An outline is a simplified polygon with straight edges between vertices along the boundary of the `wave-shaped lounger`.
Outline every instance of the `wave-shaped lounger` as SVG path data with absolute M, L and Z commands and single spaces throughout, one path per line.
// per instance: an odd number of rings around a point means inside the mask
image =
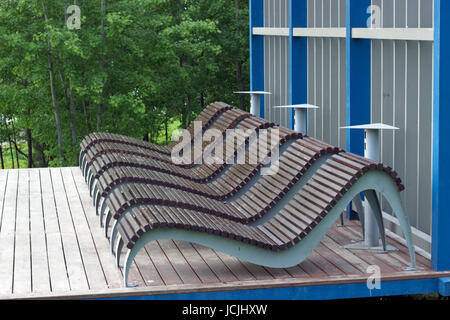
M 399 222 L 409 249 L 412 269 L 416 267 L 411 229 L 400 199 L 400 192 L 405 188 L 390 167 L 374 163 L 355 155 L 349 154 L 354 160 L 343 160 L 342 155 L 334 155 L 322 165 L 294 197 L 289 200 L 277 214 L 258 226 L 247 225 L 195 210 L 180 208 L 174 206 L 144 205 L 133 207 L 118 223 L 117 240 L 111 237 L 111 242 L 115 244 L 116 261 L 119 266 L 122 249 L 126 246 L 127 250 L 124 266 L 124 283 L 128 286 L 128 276 L 131 264 L 138 252 L 149 242 L 161 239 L 170 239 L 187 241 L 208 247 L 256 264 L 269 267 L 282 268 L 292 267 L 307 258 L 355 196 L 363 192 L 367 198 L 375 214 L 384 248 L 386 246 L 383 221 L 380 205 L 377 199 L 376 192 L 381 193 L 390 205 Z
M 123 183 L 116 186 L 106 197 L 100 208 L 100 219 L 103 223 L 103 217 L 106 211 L 105 234 L 108 235 L 108 227 L 112 217 L 116 219 L 112 231 L 112 240 L 117 232 L 117 223 L 123 215 L 128 214 L 133 207 L 145 204 L 157 204 L 195 210 L 207 214 L 211 214 L 242 223 L 256 223 L 268 214 L 277 212 L 278 208 L 289 193 L 293 194 L 304 185 L 309 178 L 331 155 L 341 151 L 339 148 L 332 147 L 310 138 L 304 138 L 293 141 L 279 157 L 276 163 L 272 164 L 269 174 L 262 176 L 251 184 L 247 183 L 234 197 L 225 202 L 193 192 L 192 193 L 171 187 L 138 183 Z M 343 157 L 337 161 L 347 161 L 345 157 L 349 157 L 345 152 Z M 236 181 L 244 181 L 241 176 Z
M 196 160 L 202 160 L 204 152 L 211 148 L 211 142 L 204 141 L 201 150 L 192 153 L 191 165 L 174 164 L 171 156 L 159 154 L 151 150 L 147 150 L 122 143 L 115 143 L 103 142 L 95 145 L 86 151 L 84 158 L 83 172 L 87 180 L 91 189 L 94 182 L 103 172 L 106 169 L 120 165 L 124 163 L 129 166 L 146 167 L 153 170 L 177 174 L 183 173 L 184 169 L 193 169 L 195 170 L 185 172 L 186 176 L 199 179 L 202 178 L 206 180 L 219 172 L 226 166 L 218 164 L 213 164 L 209 165 L 205 164 L 198 166 Z M 227 118 L 224 124 L 220 126 L 215 125 L 212 127 L 225 136 L 228 129 L 232 129 L 252 130 L 256 132 L 273 126 L 274 124 L 258 118 L 252 117 L 248 114 L 242 114 L 242 111 L 233 109 L 226 112 L 234 113 L 232 117 Z M 194 159 L 195 155 L 202 159 Z M 248 139 L 243 142 L 246 144 Z M 216 145 L 221 142 L 215 142 Z M 224 113 L 223 117 L 226 117 Z
M 156 160 L 172 164 L 172 159 L 171 154 L 165 154 L 143 147 L 121 142 L 112 142 L 104 141 L 100 143 L 93 144 L 88 148 L 84 150 L 84 159 L 83 157 L 84 166 L 90 166 L 94 160 L 103 154 L 112 152 L 130 155 L 137 155 L 151 159 L 156 159 Z M 217 130 L 223 133 L 237 125 L 242 120 L 253 117 L 251 115 L 241 110 L 235 109 L 231 109 L 220 115 L 217 120 L 213 123 L 212 127 Z M 191 164 L 181 165 L 187 168 L 192 167 L 195 159 L 192 159 Z M 190 139 L 186 144 L 190 145 Z
M 214 178 L 227 168 L 229 161 L 234 162 L 234 158 L 245 149 L 251 139 L 250 135 L 244 139 L 235 139 L 234 135 L 228 136 L 227 134 L 221 143 L 221 141 L 210 143 L 215 147 L 224 149 L 222 153 L 224 157 L 227 157 L 223 163 L 203 163 L 190 168 L 181 167 L 175 164 L 164 162 L 135 155 L 126 155 L 114 152 L 109 152 L 105 153 L 99 157 L 89 166 L 87 179 L 91 193 L 97 186 L 100 187 L 97 183 L 101 177 L 109 178 L 107 171 L 112 172 L 118 167 L 138 168 L 167 174 L 202 183 L 209 181 Z M 234 128 L 255 133 L 272 126 L 272 123 L 257 121 L 250 119 L 245 119 Z M 209 145 L 203 149 L 202 159 L 212 158 L 211 148 Z M 279 133 L 295 137 L 299 137 L 302 135 L 289 131 Z M 260 137 L 258 141 L 264 138 Z
M 174 146 L 178 143 L 176 142 L 172 142 L 166 146 L 162 146 L 134 138 L 122 135 L 109 133 L 92 133 L 85 137 L 81 144 L 80 161 L 79 163 L 81 168 L 83 160 L 82 159 L 87 150 L 89 150 L 93 145 L 104 142 L 121 143 L 138 147 L 144 148 L 158 152 L 163 154 L 170 155 Z M 222 102 L 214 102 L 206 107 L 198 116 L 194 121 L 201 122 L 202 126 L 202 132 L 208 129 L 211 125 L 220 115 L 229 110 L 233 109 L 231 106 Z M 195 138 L 194 133 L 194 126 L 192 123 L 187 129 L 190 133 L 192 138 L 190 142 L 192 144 Z
M 94 191 L 94 198 L 98 196 L 105 197 L 117 186 L 124 183 L 140 183 L 150 185 L 159 185 L 197 194 L 218 200 L 224 201 L 234 195 L 252 179 L 257 173 L 261 167 L 267 163 L 271 153 L 269 147 L 261 152 L 257 152 L 257 145 L 265 142 L 260 139 L 255 139 L 247 149 L 242 157 L 241 165 L 233 165 L 236 159 L 232 159 L 233 163 L 230 163 L 229 168 L 212 181 L 206 182 L 199 182 L 167 173 L 155 171 L 155 170 L 130 166 L 113 166 L 103 171 L 96 180 Z M 279 148 L 291 141 L 301 138 L 301 134 L 293 132 L 291 133 L 281 133 L 274 140 L 275 148 Z M 250 161 L 252 156 L 254 160 Z M 269 129 L 269 133 L 273 130 Z

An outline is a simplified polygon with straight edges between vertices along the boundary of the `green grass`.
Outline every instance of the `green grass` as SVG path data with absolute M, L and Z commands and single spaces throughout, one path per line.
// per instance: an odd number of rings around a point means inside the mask
M 2 146 L 3 156 L 5 167 L 5 169 L 12 169 L 13 167 L 11 158 L 11 154 L 9 146 L 9 144 L 7 144 Z M 27 158 L 21 154 L 19 152 L 19 162 L 20 168 L 27 168 L 28 164 Z M 23 153 L 27 154 L 27 147 L 26 143 L 18 143 L 19 148 Z M 14 166 L 17 170 L 16 156 L 16 152 L 14 146 L 13 146 Z

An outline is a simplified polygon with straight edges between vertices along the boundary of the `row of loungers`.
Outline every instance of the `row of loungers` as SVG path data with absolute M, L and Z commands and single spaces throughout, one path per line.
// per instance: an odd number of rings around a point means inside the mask
M 212 155 L 211 150 L 220 148 L 224 151 L 233 148 L 233 153 L 223 152 L 225 163 L 213 164 L 195 164 L 195 155 L 191 158 L 193 164 L 174 164 L 171 159 L 176 142 L 164 147 L 124 136 L 106 133 L 95 133 L 86 137 L 81 144 L 80 165 L 90 190 L 96 210 L 120 267 L 122 249 L 127 248 L 124 265 L 124 282 L 126 286 L 130 267 L 137 253 L 150 241 L 161 239 L 183 240 L 203 245 L 229 254 L 244 260 L 269 267 L 291 267 L 306 259 L 348 204 L 360 193 L 364 193 L 376 217 L 383 246 L 386 247 L 382 213 L 376 192 L 381 192 L 391 206 L 399 221 L 409 248 L 411 259 L 411 267 L 415 269 L 415 259 L 410 227 L 399 196 L 404 187 L 397 175 L 391 168 L 274 124 L 218 101 L 207 107 L 196 120 L 201 122 L 200 135 L 210 129 L 218 130 L 224 137 L 223 141 L 201 142 L 201 158 L 206 159 Z M 253 130 L 258 134 L 240 140 L 226 132 L 230 129 Z M 199 134 L 192 125 L 188 129 L 193 139 L 183 142 L 183 147 L 194 148 Z M 262 151 L 257 147 L 269 140 L 276 143 Z M 242 164 L 234 164 L 238 158 L 247 160 Z

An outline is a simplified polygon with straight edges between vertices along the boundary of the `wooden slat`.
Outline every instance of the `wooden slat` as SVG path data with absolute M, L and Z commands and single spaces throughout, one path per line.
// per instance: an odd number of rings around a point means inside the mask
M 166 256 L 182 280 L 186 284 L 190 284 L 201 283 L 199 278 L 192 269 L 190 265 L 186 261 L 182 254 L 172 240 L 168 241 L 160 241 L 159 243 Z
M 30 186 L 30 209 L 31 241 L 32 284 L 32 291 L 39 293 L 50 292 L 51 288 L 49 270 L 49 266 L 47 250 L 47 240 L 44 222 L 44 218 L 42 202 L 40 171 L 36 170 L 29 170 Z
M 220 280 L 217 277 L 206 263 L 201 257 L 191 244 L 183 241 L 174 241 L 176 246 L 192 269 L 195 273 L 202 283 L 216 283 Z
M 237 281 L 238 279 L 233 274 L 230 270 L 217 255 L 214 250 L 199 245 L 193 244 L 194 248 L 208 266 L 214 273 L 219 280 L 223 283 Z
M 60 169 L 58 168 L 52 168 L 50 170 L 59 224 L 61 229 L 62 242 L 64 251 L 71 290 L 87 290 L 89 287 L 83 262 L 81 255 L 76 232 L 73 223 L 65 192 Z
M 30 193 L 29 188 L 29 175 L 28 170 L 24 169 L 18 170 L 19 178 L 18 184 L 17 205 L 16 221 L 15 234 L 16 238 L 15 243 L 14 266 L 14 274 L 13 293 L 24 293 L 31 292 L 31 253 L 30 230 L 30 218 L 29 197 Z
M 135 262 L 137 269 L 141 275 L 144 281 L 146 286 L 160 286 L 165 284 L 158 272 L 150 257 L 148 251 L 152 245 L 149 244 L 142 250 L 138 253 L 135 259 Z
M 67 198 L 67 202 L 80 249 L 84 267 L 88 282 L 89 288 L 93 289 L 106 288 L 106 280 L 97 253 L 97 249 L 93 241 L 91 231 L 86 219 L 80 199 L 75 184 L 73 180 L 72 173 L 70 168 L 61 168 L 61 176 L 65 193 Z
M 156 242 L 152 242 L 147 245 L 147 249 L 150 256 L 153 262 L 165 284 L 166 285 L 170 285 L 181 284 L 183 283 L 181 279 L 169 261 L 165 254 L 162 250 L 157 240 Z
M 95 209 L 92 204 L 88 189 L 84 180 L 78 168 L 72 168 L 72 175 L 75 183 L 75 187 L 80 195 L 82 209 L 85 214 L 86 219 L 90 229 L 92 230 L 92 234 L 93 240 L 97 249 L 97 254 L 102 266 L 103 272 L 107 282 L 107 286 L 110 288 L 117 288 L 122 286 L 121 275 L 122 277 L 120 270 L 115 267 L 115 261 L 113 255 L 111 254 L 108 240 L 104 236 L 103 230 L 99 225 Z
M 49 169 L 42 169 L 40 172 L 42 204 L 43 208 L 44 224 L 46 233 L 47 245 L 47 252 L 51 285 L 51 290 L 54 292 L 66 292 L 70 290 L 70 286 L 69 282 L 64 250 L 63 251 L 62 239 L 55 202 L 51 177 Z
M 17 194 L 18 182 L 18 171 L 8 171 L 7 184 L 4 197 L 2 219 L 0 229 L 0 242 L 1 246 L 0 251 L 0 294 L 12 294 L 13 286 L 13 271 L 15 239 L 14 234 L 15 230 Z

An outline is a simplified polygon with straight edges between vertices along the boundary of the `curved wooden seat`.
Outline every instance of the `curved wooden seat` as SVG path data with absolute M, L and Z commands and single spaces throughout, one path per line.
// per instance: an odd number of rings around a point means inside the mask
M 91 145 L 88 149 L 85 150 L 85 156 L 87 164 L 90 167 L 97 158 L 103 154 L 110 153 L 118 153 L 130 155 L 135 155 L 172 164 L 172 158 L 170 154 L 164 154 L 142 147 L 119 142 L 111 142 L 103 141 L 103 142 Z M 243 120 L 251 117 L 251 115 L 235 108 L 230 110 L 226 111 L 218 118 L 214 124 L 214 129 L 218 130 L 224 134 L 229 129 L 234 128 L 237 124 Z M 196 159 L 192 159 L 191 164 L 183 165 L 178 165 L 184 167 L 189 168 L 193 167 Z M 208 142 L 204 142 L 202 149 L 208 145 Z M 193 152 L 191 156 L 195 156 Z
M 106 197 L 111 190 L 120 184 L 133 182 L 151 185 L 159 185 L 198 194 L 207 197 L 223 201 L 235 194 L 252 179 L 263 165 L 265 160 L 270 156 L 270 150 L 266 150 L 260 154 L 255 154 L 257 144 L 261 142 L 258 138 L 252 144 L 245 152 L 244 164 L 232 165 L 219 177 L 213 181 L 205 183 L 198 182 L 182 177 L 145 168 L 141 168 L 129 166 L 111 167 L 104 171 L 99 177 L 96 186 L 100 197 Z M 294 139 L 302 138 L 300 134 L 293 132 L 281 134 L 277 138 L 276 144 L 277 148 Z M 256 159 L 255 163 L 250 163 L 251 155 Z
M 104 142 L 121 143 L 128 145 L 139 147 L 165 154 L 170 155 L 173 146 L 177 144 L 175 141 L 166 146 L 161 146 L 134 138 L 122 135 L 107 133 L 92 133 L 86 137 L 81 143 L 81 152 L 83 156 L 93 145 Z M 194 121 L 200 121 L 202 124 L 202 131 L 204 132 L 215 120 L 218 117 L 225 112 L 232 109 L 232 107 L 222 102 L 214 102 L 206 107 L 198 116 Z M 194 137 L 194 126 L 192 123 L 187 129 L 193 138 L 191 141 L 192 144 Z
M 89 168 L 94 180 L 99 179 L 102 174 L 107 170 L 119 166 L 124 166 L 142 168 L 165 173 L 170 174 L 198 182 L 205 182 L 211 180 L 225 168 L 227 164 L 207 164 L 205 163 L 188 168 L 174 164 L 170 161 L 161 161 L 138 154 L 128 154 L 117 152 L 106 152 L 96 157 L 89 166 Z M 253 130 L 257 132 L 262 129 L 266 129 L 273 126 L 273 123 L 268 122 L 253 118 L 247 118 L 243 120 L 234 128 L 244 130 Z M 237 152 L 248 143 L 249 139 L 247 137 L 244 142 L 243 146 L 233 146 Z M 238 143 L 234 141 L 232 143 Z M 204 153 L 202 157 L 206 155 Z
M 121 250 L 125 246 L 128 250 L 125 266 L 125 281 L 126 285 L 129 267 L 137 252 L 149 241 L 166 238 L 195 242 L 251 262 L 271 267 L 290 267 L 300 262 L 308 256 L 351 200 L 360 192 L 364 192 L 375 211 L 382 236 L 384 240 L 384 229 L 381 212 L 375 192 L 382 192 L 398 217 L 410 250 L 412 267 L 415 267 L 414 251 L 409 224 L 402 207 L 399 192 L 405 188 L 392 169 L 381 164 L 374 163 L 358 156 L 343 152 L 328 159 L 299 192 L 275 215 L 263 224 L 258 226 L 249 226 L 191 209 L 160 205 L 142 205 L 133 207 L 117 224 L 118 240 L 111 238 L 111 244 L 115 246 L 116 258 L 119 263 Z
M 101 223 L 106 209 L 107 215 L 105 226 L 105 234 L 108 234 L 109 221 L 113 218 L 119 220 L 130 211 L 133 207 L 148 204 L 154 204 L 195 210 L 206 214 L 210 214 L 241 223 L 248 224 L 259 220 L 275 207 L 291 190 L 318 159 L 340 152 L 340 149 L 326 144 L 322 144 L 316 140 L 308 138 L 295 140 L 279 157 L 277 171 L 270 175 L 263 176 L 234 200 L 226 203 L 222 201 L 196 193 L 190 193 L 183 190 L 160 185 L 150 185 L 135 183 L 128 183 L 120 184 L 110 192 L 100 209 L 100 217 Z M 112 234 L 116 234 L 117 230 L 113 227 Z

